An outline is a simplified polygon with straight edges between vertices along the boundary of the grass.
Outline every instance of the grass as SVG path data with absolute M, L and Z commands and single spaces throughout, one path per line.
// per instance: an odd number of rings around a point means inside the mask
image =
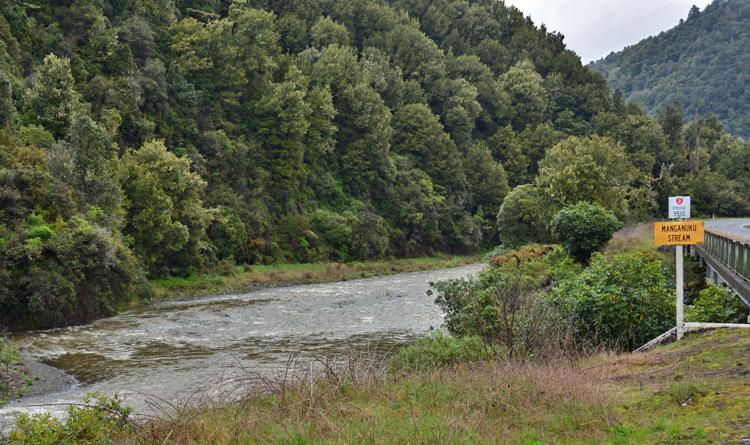
M 493 361 L 445 367 L 431 371 L 401 374 L 353 371 L 354 365 L 315 381 L 306 376 L 284 383 L 265 381 L 256 392 L 239 403 L 185 410 L 173 416 L 146 422 L 120 438 L 118 443 L 307 444 L 391 443 L 440 444 L 584 444 L 741 443 L 750 425 L 749 337 L 743 332 L 725 330 L 687 336 L 686 340 L 642 354 L 602 354 L 578 360 L 560 360 L 548 363 L 528 363 Z
M 608 243 L 604 250 L 605 255 L 613 255 L 621 253 L 638 253 L 651 254 L 657 250 L 657 248 L 654 243 L 653 227 L 653 223 L 642 223 L 627 226 L 614 234 L 613 238 Z
M 24 390 L 28 380 L 26 375 L 19 366 L 22 361 L 19 353 L 10 342 L 0 338 L 0 405 L 9 398 L 17 396 Z
M 20 355 L 10 342 L 0 338 L 0 365 L 15 365 L 20 363 L 21 359 Z
M 400 273 L 455 267 L 480 262 L 480 256 L 453 257 L 449 255 L 432 257 L 361 262 L 339 263 L 286 264 L 239 266 L 226 267 L 221 272 L 196 275 L 184 278 L 177 277 L 151 280 L 151 286 L 157 299 L 195 296 L 246 291 L 258 287 L 279 285 L 302 284 L 341 281 Z

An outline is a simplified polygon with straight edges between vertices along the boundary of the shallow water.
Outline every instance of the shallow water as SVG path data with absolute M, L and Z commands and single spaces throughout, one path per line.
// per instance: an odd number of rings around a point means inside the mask
M 347 354 L 350 349 L 357 351 L 388 350 L 441 325 L 443 316 L 431 297 L 426 295 L 430 282 L 473 275 L 484 266 L 472 265 L 459 268 L 403 274 L 337 283 L 309 285 L 266 289 L 246 294 L 209 297 L 194 300 L 159 303 L 84 326 L 19 335 L 14 338 L 25 354 L 71 374 L 78 381 L 67 389 L 53 393 L 23 398 L 0 409 L 0 429 L 7 430 L 18 412 L 48 412 L 59 414 L 65 410 L 65 404 L 78 402 L 86 393 L 125 394 L 128 404 L 141 414 L 152 414 L 149 401 L 160 399 L 160 405 L 190 403 L 198 396 L 216 392 L 217 384 L 240 370 L 269 374 L 284 369 L 291 356 L 304 360 Z

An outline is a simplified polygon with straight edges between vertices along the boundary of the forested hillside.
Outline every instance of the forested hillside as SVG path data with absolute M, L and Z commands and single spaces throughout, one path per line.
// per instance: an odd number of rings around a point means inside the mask
M 597 62 L 592 66 L 604 74 L 613 87 L 621 89 L 627 98 L 638 102 L 651 111 L 675 103 L 681 104 L 689 116 L 715 114 L 723 121 L 730 133 L 746 138 L 750 137 L 750 18 L 750 3 L 745 0 L 715 0 L 702 12 L 695 7 L 690 10 L 688 18 L 672 29 L 650 38 Z
M 194 0 L 30 0 L 1 3 L 0 31 L 0 325 L 13 329 L 81 323 L 113 312 L 134 298 L 148 298 L 147 278 L 192 274 L 224 264 L 325 261 L 479 251 L 482 247 L 550 239 L 550 216 L 567 205 L 586 200 L 606 206 L 624 221 L 656 216 L 669 193 L 692 193 L 697 210 L 709 215 L 750 212 L 750 148 L 726 135 L 717 119 L 701 119 L 684 128 L 680 108 L 663 109 L 658 120 L 649 119 L 638 107 L 612 95 L 603 77 L 582 65 L 560 36 L 535 26 L 517 10 L 495 0 L 387 1 L 369 0 L 248 1 Z

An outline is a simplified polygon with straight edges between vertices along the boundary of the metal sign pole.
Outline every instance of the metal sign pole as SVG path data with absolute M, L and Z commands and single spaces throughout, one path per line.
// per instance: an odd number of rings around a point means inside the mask
M 683 261 L 684 263 L 683 248 L 682 244 L 681 245 L 676 246 L 676 324 L 677 340 L 681 340 L 684 335 L 684 295 L 683 286 L 684 276 Z

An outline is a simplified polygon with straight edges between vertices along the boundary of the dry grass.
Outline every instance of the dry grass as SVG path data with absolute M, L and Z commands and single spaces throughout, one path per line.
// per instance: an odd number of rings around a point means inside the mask
M 260 380 L 252 396 L 229 406 L 186 410 L 171 418 L 156 420 L 140 427 L 138 435 L 125 439 L 125 443 L 162 444 L 214 443 L 219 444 L 242 443 L 496 443 L 498 437 L 517 442 L 531 436 L 557 443 L 573 443 L 585 436 L 590 443 L 597 443 L 615 418 L 610 396 L 593 374 L 582 373 L 576 362 L 564 361 L 558 363 L 538 364 L 503 362 L 467 365 L 412 375 L 389 375 L 385 366 L 371 363 L 352 363 L 336 368 L 326 365 L 316 379 L 307 371 L 296 369 L 280 378 Z
M 255 388 L 239 401 L 188 409 L 141 424 L 136 433 L 119 441 L 128 444 L 288 444 L 329 443 L 406 444 L 481 443 L 558 444 L 740 443 L 750 427 L 750 388 L 746 368 L 750 337 L 730 330 L 689 336 L 686 340 L 643 354 L 598 354 L 592 357 L 535 363 L 501 361 L 467 364 L 411 374 L 394 373 L 381 358 L 355 359 L 336 365 L 320 362 L 312 368 L 296 365 L 272 379 L 248 374 L 248 381 L 235 383 Z
M 606 255 L 618 254 L 619 253 L 636 251 L 640 250 L 645 251 L 652 251 L 656 249 L 653 243 L 653 223 L 642 223 L 640 224 L 630 225 L 617 232 L 609 242 L 604 251 Z

